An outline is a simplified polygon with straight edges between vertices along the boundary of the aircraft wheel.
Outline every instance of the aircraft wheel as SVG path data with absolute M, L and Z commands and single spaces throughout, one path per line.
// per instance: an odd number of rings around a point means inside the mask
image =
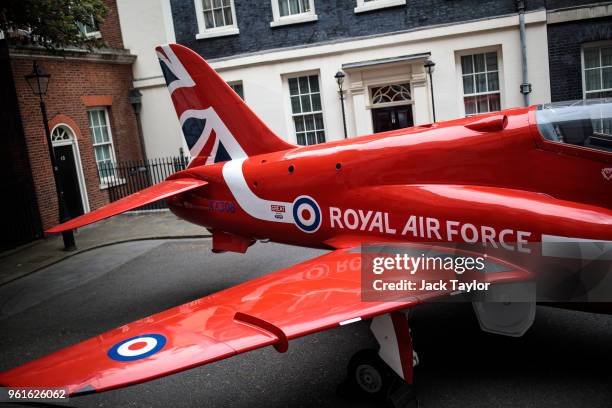
M 356 353 L 351 359 L 348 366 L 348 381 L 358 393 L 369 396 L 375 399 L 383 401 L 387 400 L 392 390 L 401 380 L 387 365 L 379 356 L 377 351 L 373 349 L 365 349 Z

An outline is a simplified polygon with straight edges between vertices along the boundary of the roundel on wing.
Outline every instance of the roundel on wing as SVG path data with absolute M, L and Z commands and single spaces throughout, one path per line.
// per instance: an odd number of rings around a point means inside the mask
M 113 360 L 124 362 L 128 362 L 146 358 L 156 353 L 162 349 L 166 343 L 166 337 L 160 334 L 145 334 L 126 339 L 116 344 L 110 348 L 107 354 Z
M 204 130 L 206 123 L 206 119 L 192 117 L 185 120 L 182 126 L 182 130 L 187 144 L 189 149 L 191 150 L 201 136 Z

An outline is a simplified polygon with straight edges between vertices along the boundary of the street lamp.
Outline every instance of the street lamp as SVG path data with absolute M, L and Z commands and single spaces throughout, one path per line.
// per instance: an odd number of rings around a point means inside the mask
M 436 122 L 435 107 L 434 94 L 433 87 L 432 74 L 434 70 L 435 64 L 432 60 L 428 59 L 424 62 L 424 66 L 427 70 L 429 76 L 430 82 L 431 97 L 432 103 L 432 108 L 433 120 L 434 124 Z
M 133 88 L 129 90 L 128 97 L 131 104 L 136 117 L 137 127 L 139 139 L 141 150 L 142 159 L 146 162 L 147 158 L 142 128 L 141 117 L 140 113 L 142 108 L 142 94 L 137 88 Z
M 344 96 L 343 83 L 346 75 L 341 71 L 339 71 L 335 74 L 334 78 L 336 79 L 338 86 L 341 103 L 342 113 L 343 125 L 345 140 L 348 136 L 347 134 L 346 119 L 344 101 Z
M 58 200 L 59 214 L 60 223 L 64 223 L 70 219 L 67 211 L 62 183 L 53 148 L 48 122 L 45 102 L 44 97 L 47 92 L 49 82 L 51 75 L 47 73 L 34 61 L 32 74 L 25 75 L 26 81 L 34 94 L 40 98 L 40 107 L 43 120 L 43 124 L 50 157 Z M 68 251 L 72 251 L 76 249 L 73 230 L 62 232 L 64 246 L 64 250 Z

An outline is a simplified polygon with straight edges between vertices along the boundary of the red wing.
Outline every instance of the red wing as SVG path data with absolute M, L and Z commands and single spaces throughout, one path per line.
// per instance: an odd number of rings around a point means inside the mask
M 91 212 L 75 218 L 67 222 L 58 225 L 46 231 L 48 233 L 56 233 L 81 227 L 121 213 L 175 195 L 206 185 L 208 182 L 198 179 L 175 179 L 171 180 L 167 180 L 142 190 Z
M 66 387 L 71 394 L 102 391 L 149 380 L 225 358 L 268 345 L 273 345 L 280 351 L 286 350 L 288 340 L 301 336 L 410 306 L 448 294 L 442 291 L 423 291 L 415 293 L 414 297 L 400 302 L 364 302 L 361 298 L 361 252 L 359 248 L 337 250 L 322 256 L 137 321 L 11 370 L 0 374 L 0 384 L 7 386 Z M 488 259 L 501 265 L 501 274 L 487 274 L 484 280 L 499 282 L 526 278 L 526 272 L 504 262 Z M 450 270 L 446 279 L 457 276 Z

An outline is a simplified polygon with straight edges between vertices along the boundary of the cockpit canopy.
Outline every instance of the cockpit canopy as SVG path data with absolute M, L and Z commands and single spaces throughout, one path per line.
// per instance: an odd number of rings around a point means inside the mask
M 570 144 L 601 150 L 612 151 L 612 98 L 563 102 L 557 102 L 538 106 L 536 112 L 536 120 L 539 131 L 545 139 L 555 142 Z

